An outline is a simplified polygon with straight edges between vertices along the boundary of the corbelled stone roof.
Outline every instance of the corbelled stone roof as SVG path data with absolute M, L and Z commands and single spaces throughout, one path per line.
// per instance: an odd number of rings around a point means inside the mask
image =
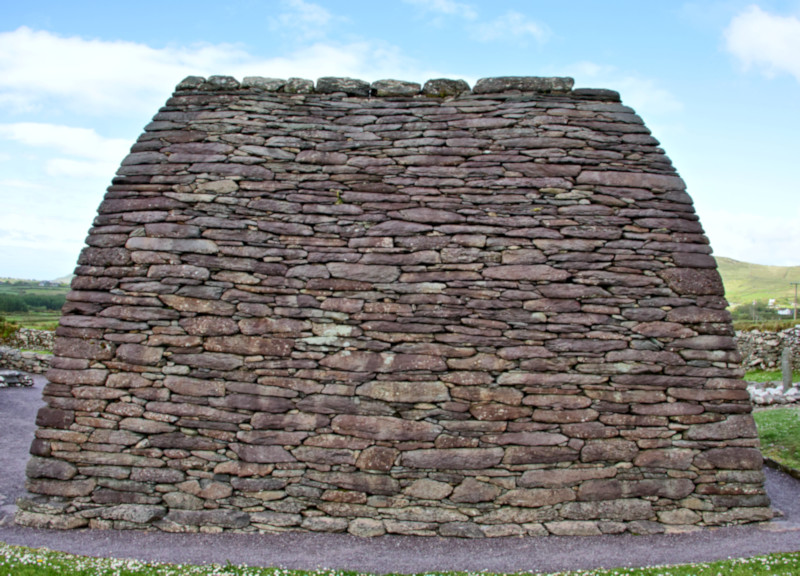
M 347 531 L 364 536 L 387 533 L 456 536 L 643 533 L 771 518 L 756 435 L 715 261 L 683 182 L 640 118 L 610 90 L 575 89 L 568 78 L 488 78 L 470 86 L 458 80 L 364 82 L 347 78 L 281 79 L 219 77 L 185 79 L 130 151 L 98 210 L 64 311 L 28 474 L 30 492 L 58 499 L 58 503 L 25 502 L 17 521 L 34 526 L 120 528 Z

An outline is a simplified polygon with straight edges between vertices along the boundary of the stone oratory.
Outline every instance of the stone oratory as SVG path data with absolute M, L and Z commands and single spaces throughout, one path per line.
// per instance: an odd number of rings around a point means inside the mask
M 30 526 L 249 532 L 308 531 L 477 537 L 673 532 L 772 518 L 751 409 L 716 264 L 683 182 L 640 118 L 612 90 L 574 89 L 570 78 L 513 77 L 480 79 L 472 89 L 462 81 L 403 82 L 324 78 L 318 80 L 214 77 L 185 79 L 130 150 L 98 209 L 65 306 L 27 473 L 30 497 L 20 501 L 17 523 Z

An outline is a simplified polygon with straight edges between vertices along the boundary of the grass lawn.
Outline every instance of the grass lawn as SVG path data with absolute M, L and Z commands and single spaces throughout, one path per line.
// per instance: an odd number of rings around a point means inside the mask
M 782 407 L 762 410 L 754 412 L 754 417 L 758 428 L 762 452 L 764 456 L 773 460 L 786 467 L 800 471 L 800 407 Z
M 756 370 L 754 371 L 750 371 L 745 374 L 744 380 L 751 382 L 765 382 L 782 381 L 782 374 L 781 370 L 763 371 L 765 370 Z M 800 372 L 794 371 L 793 373 L 792 382 L 800 382 Z
M 0 576 L 53 576 L 67 574 L 74 576 L 180 576 L 188 575 L 207 576 L 357 576 L 356 572 L 322 569 L 308 572 L 275 568 L 265 568 L 230 565 L 204 565 L 200 566 L 144 563 L 139 561 L 96 558 L 77 556 L 41 549 L 33 549 L 0 543 Z M 775 554 L 745 559 L 736 559 L 721 562 L 640 568 L 619 568 L 615 569 L 566 572 L 558 573 L 559 576 L 706 576 L 795 575 L 800 573 L 800 552 Z M 428 572 L 424 576 L 444 575 L 455 576 L 468 576 L 464 573 Z M 537 572 L 525 572 L 525 576 L 544 575 Z M 479 572 L 474 576 L 492 576 L 487 572 Z

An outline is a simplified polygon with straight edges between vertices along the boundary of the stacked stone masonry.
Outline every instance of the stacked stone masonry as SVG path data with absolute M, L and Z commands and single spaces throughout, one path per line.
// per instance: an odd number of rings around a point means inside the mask
M 0 369 L 4 368 L 39 374 L 47 372 L 49 369 L 52 356 L 45 353 L 40 353 L 28 350 L 21 350 L 12 347 L 0 345 Z
M 757 330 L 736 332 L 736 338 L 737 346 L 743 358 L 742 363 L 748 369 L 776 370 L 781 368 L 781 358 L 785 348 L 791 351 L 792 364 L 795 370 L 800 369 L 800 327 L 793 327 L 778 332 L 762 331 Z
M 309 531 L 475 537 L 677 531 L 771 519 L 751 407 L 715 262 L 683 182 L 640 118 L 609 90 L 573 89 L 569 78 L 491 78 L 470 88 L 463 81 L 375 82 L 330 78 L 312 81 L 191 77 L 182 82 L 133 147 L 105 196 L 79 262 L 60 326 L 28 471 L 30 498 L 21 501 L 17 522 L 34 526 L 157 529 L 168 531 Z

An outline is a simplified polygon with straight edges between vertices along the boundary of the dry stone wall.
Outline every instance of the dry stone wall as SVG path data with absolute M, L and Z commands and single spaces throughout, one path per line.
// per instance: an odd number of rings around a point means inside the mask
M 741 331 L 736 333 L 737 346 L 743 358 L 743 365 L 748 369 L 777 370 L 781 369 L 781 359 L 784 349 L 788 348 L 791 352 L 793 366 L 796 371 L 800 366 L 800 327 L 795 327 L 776 332 L 754 330 L 750 331 Z
M 463 81 L 433 80 L 425 84 L 328 78 L 312 81 L 192 76 L 183 82 L 132 148 L 100 207 L 80 260 L 62 320 L 28 471 L 30 498 L 21 502 L 17 522 L 35 526 L 157 529 L 169 531 L 347 531 L 364 537 L 386 533 L 467 537 L 677 531 L 771 518 L 754 424 L 717 267 L 682 181 L 639 117 L 610 90 L 575 89 L 567 78 L 491 78 L 469 88 Z
M 40 353 L 32 351 L 23 351 L 12 347 L 0 345 L 0 368 L 5 368 L 39 374 L 47 372 L 49 370 L 52 357 L 50 354 Z
M 55 332 L 50 330 L 42 330 L 26 328 L 20 328 L 9 338 L 2 343 L 14 348 L 37 351 L 52 351 L 54 346 L 55 338 Z

